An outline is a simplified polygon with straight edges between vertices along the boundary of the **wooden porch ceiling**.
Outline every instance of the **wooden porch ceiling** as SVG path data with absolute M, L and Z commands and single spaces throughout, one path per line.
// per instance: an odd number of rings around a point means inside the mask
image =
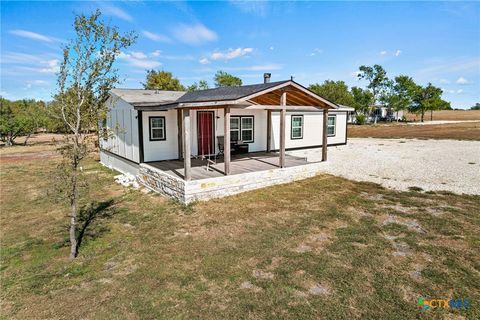
M 283 92 L 287 92 L 287 96 L 286 103 L 287 107 L 290 106 L 313 106 L 323 108 L 331 108 L 324 102 L 316 99 L 302 91 L 292 86 L 288 86 L 288 87 L 275 90 L 252 98 L 247 100 L 247 101 L 257 105 L 275 105 L 279 106 L 281 97 Z

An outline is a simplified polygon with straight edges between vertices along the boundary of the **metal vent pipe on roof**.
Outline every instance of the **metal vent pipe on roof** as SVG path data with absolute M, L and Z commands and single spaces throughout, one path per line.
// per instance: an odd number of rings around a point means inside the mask
M 271 74 L 272 73 L 264 73 L 264 83 L 268 83 L 270 82 Z

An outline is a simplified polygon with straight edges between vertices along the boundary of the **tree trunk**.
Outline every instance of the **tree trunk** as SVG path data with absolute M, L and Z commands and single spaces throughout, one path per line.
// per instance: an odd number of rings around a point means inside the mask
M 14 142 L 14 138 L 15 139 L 12 135 L 8 135 L 6 136 L 6 140 L 5 142 L 6 146 L 13 146 Z
M 430 114 L 431 118 L 430 116 L 430 121 L 433 121 L 433 110 L 429 110 L 431 111 L 431 116 Z
M 102 129 L 103 131 L 103 126 L 100 125 L 100 116 L 98 112 L 97 113 L 96 125 L 97 129 L 97 135 L 96 148 L 97 146 L 99 153 L 100 151 L 100 142 L 101 136 L 100 138 L 101 132 Z M 102 133 L 103 135 L 103 132 Z
M 28 134 L 25 139 L 23 145 L 26 146 L 27 144 L 28 139 L 30 138 L 31 134 Z
M 421 122 L 424 122 L 424 118 L 425 110 L 422 109 L 421 112 Z
M 75 171 L 72 180 L 72 197 L 70 203 L 71 207 L 70 226 L 70 245 L 71 243 L 70 258 L 72 259 L 76 258 L 78 252 L 76 232 L 77 218 L 77 202 L 78 198 L 77 185 L 76 168 L 74 168 Z

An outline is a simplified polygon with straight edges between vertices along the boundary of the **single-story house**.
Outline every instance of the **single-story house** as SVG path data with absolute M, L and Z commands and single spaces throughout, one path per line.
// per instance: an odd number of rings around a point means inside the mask
M 352 124 L 356 123 L 356 112 L 354 108 L 347 106 L 339 104 L 338 105 L 339 107 L 346 112 L 347 118 L 347 124 Z
M 393 111 L 392 109 L 387 106 L 381 105 L 376 105 L 372 107 L 372 111 L 367 114 L 366 121 L 368 123 L 375 123 L 379 121 L 402 121 L 404 117 L 404 110 Z M 356 112 L 354 108 L 342 105 L 339 105 L 339 107 L 347 112 L 347 123 L 353 124 L 357 122 L 357 116 Z
M 184 203 L 228 195 L 276 184 L 289 182 L 315 175 L 321 169 L 322 161 L 327 161 L 327 146 L 347 144 L 347 111 L 291 80 L 233 87 L 225 87 L 189 92 L 131 89 L 113 89 L 107 102 L 109 110 L 105 125 L 110 133 L 101 142 L 100 160 L 102 164 L 126 174 L 134 175 L 140 183 L 150 189 L 176 198 Z M 313 160 L 291 154 L 292 151 L 315 147 L 322 159 Z
M 402 120 L 402 119 L 404 115 L 404 110 L 394 111 L 389 107 L 384 105 L 375 105 L 372 110 L 368 117 L 368 122 L 372 122 L 376 123 L 378 121 L 397 121 Z

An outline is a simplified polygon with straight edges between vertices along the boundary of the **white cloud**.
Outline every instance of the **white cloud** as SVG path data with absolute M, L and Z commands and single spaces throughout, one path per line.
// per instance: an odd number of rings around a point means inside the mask
M 384 50 L 380 52 L 381 53 L 379 54 L 383 56 L 387 54 L 387 51 Z
M 2 64 L 13 65 L 13 69 L 11 69 L 14 75 L 20 70 L 31 72 L 50 73 L 54 73 L 59 71 L 60 60 L 56 58 L 56 55 L 51 54 L 47 54 L 35 55 L 22 53 L 12 52 L 8 52 L 6 53 L 2 53 L 1 60 Z M 11 72 L 4 69 L 3 72 Z
M 47 66 L 38 70 L 43 73 L 55 73 L 59 71 L 59 65 L 60 61 L 57 59 L 52 59 L 45 62 Z
M 310 56 L 315 56 L 319 54 L 322 54 L 323 52 L 323 50 L 318 48 L 315 48 L 310 54 Z
M 274 47 L 272 46 L 270 46 L 269 50 L 274 50 Z
M 192 45 L 197 45 L 201 44 L 205 42 L 209 42 L 217 40 L 218 37 L 216 33 L 208 28 L 202 24 L 189 25 L 181 24 L 172 30 L 173 33 L 178 40 L 185 43 Z
M 163 59 L 172 60 L 188 61 L 192 61 L 196 59 L 193 56 L 189 55 L 163 55 L 161 56 Z
M 199 61 L 201 64 L 206 65 L 204 64 L 208 64 L 210 63 L 209 59 L 204 57 L 205 58 L 201 58 Z
M 50 84 L 51 83 L 45 80 L 33 80 L 31 81 L 27 81 L 25 86 L 24 89 L 29 89 L 33 87 L 41 87 L 46 86 Z
M 253 52 L 253 48 L 239 48 L 233 49 L 231 48 L 226 51 L 223 52 L 219 51 L 214 52 L 210 55 L 210 59 L 213 60 L 226 60 L 224 61 L 230 60 L 247 55 L 248 54 Z
M 457 94 L 461 94 L 465 91 L 462 89 L 455 90 L 451 89 L 448 89 L 442 88 L 442 90 L 444 93 L 455 94 L 455 93 Z
M 397 57 L 401 55 L 400 54 L 403 52 L 401 50 L 397 50 L 395 53 L 396 58 Z
M 469 81 L 463 77 L 459 77 L 456 81 L 456 83 L 462 85 L 469 84 Z
M 51 43 L 57 41 L 58 41 L 58 39 L 40 34 L 38 33 L 26 30 L 21 30 L 18 29 L 14 30 L 10 30 L 9 33 L 20 37 L 27 38 L 33 40 Z
M 150 69 L 155 68 L 161 65 L 161 63 L 155 60 L 147 59 L 147 55 L 146 55 L 142 52 L 135 52 L 125 53 L 121 52 L 118 58 L 125 61 L 132 66 L 146 69 Z
M 283 65 L 274 63 L 270 63 L 272 64 L 255 65 L 251 66 L 239 67 L 228 67 L 222 68 L 226 71 L 264 71 L 275 70 L 279 70 L 283 68 Z
M 146 59 L 147 57 L 148 56 L 144 53 L 140 51 L 131 51 L 130 53 L 132 57 L 136 58 L 137 59 Z
M 156 50 L 154 51 L 150 54 L 150 55 L 154 57 L 159 57 L 161 54 L 161 50 Z
M 446 74 L 454 73 L 459 72 L 473 72 L 479 68 L 480 68 L 480 58 L 476 57 L 474 58 L 462 59 L 452 60 L 454 59 L 443 60 L 437 61 L 439 60 L 432 61 L 428 67 L 418 70 L 416 77 L 423 77 L 428 78 L 436 76 L 440 76 L 445 77 Z
M 267 12 L 268 6 L 268 2 L 266 1 L 247 1 L 231 0 L 230 3 L 238 8 L 242 11 L 246 13 L 249 13 L 261 16 L 265 16 Z
M 32 84 L 41 86 L 49 84 L 49 82 L 45 80 L 34 80 L 30 82 L 32 83 Z
M 101 10 L 104 14 L 116 17 L 129 22 L 133 21 L 133 17 L 131 16 L 126 12 L 122 9 L 116 6 L 109 4 L 105 4 L 101 6 Z
M 160 42 L 171 42 L 171 39 L 168 37 L 167 36 L 155 33 L 145 30 L 143 30 L 142 33 L 145 37 L 153 41 Z

